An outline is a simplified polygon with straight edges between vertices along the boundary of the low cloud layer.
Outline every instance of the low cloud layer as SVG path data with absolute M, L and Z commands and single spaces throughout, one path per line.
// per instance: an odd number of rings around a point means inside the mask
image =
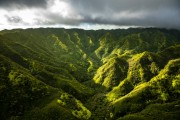
M 56 26 L 60 25 L 65 26 L 86 27 L 93 26 L 91 27 L 100 26 L 116 26 L 115 28 L 123 26 L 133 26 L 152 27 L 171 28 L 180 29 L 180 0 L 0 0 L 0 18 L 2 18 L 0 21 L 0 27 L 3 26 Z
M 47 0 L 0 0 L 0 7 L 8 8 L 9 6 L 12 10 L 12 8 L 20 8 L 18 9 L 25 7 L 43 7 L 47 5 Z

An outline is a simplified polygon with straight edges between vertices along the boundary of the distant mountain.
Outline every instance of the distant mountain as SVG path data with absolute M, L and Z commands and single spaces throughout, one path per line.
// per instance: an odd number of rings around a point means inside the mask
M 125 30 L 99 30 L 95 31 L 91 30 L 51 28 L 41 28 L 37 29 L 28 29 L 24 30 L 18 29 L 0 31 L 0 101 L 1 105 L 0 110 L 0 118 L 3 120 L 73 120 L 77 119 L 104 120 L 168 120 L 179 120 L 180 116 L 180 31 L 176 30 L 171 30 L 151 28 L 141 29 L 143 28 L 132 28 Z

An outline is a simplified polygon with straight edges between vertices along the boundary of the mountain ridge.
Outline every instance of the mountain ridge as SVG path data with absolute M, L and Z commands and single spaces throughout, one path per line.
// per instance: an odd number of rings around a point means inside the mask
M 29 120 L 40 119 L 109 119 L 155 119 L 152 117 L 148 117 L 147 111 L 153 110 L 151 114 L 157 116 L 157 119 L 166 119 L 170 118 L 177 120 L 180 109 L 178 100 L 180 96 L 179 88 L 180 82 L 179 76 L 180 74 L 179 68 L 180 48 L 180 31 L 176 30 L 171 30 L 152 28 L 133 28 L 125 30 L 92 30 L 70 29 L 46 28 L 38 28 L 40 29 L 12 30 L 8 30 L 0 31 L 0 79 L 0 100 L 2 103 L 2 108 L 0 112 L 1 119 L 25 119 Z M 163 115 L 167 113 L 162 111 L 161 107 L 167 107 L 172 106 L 175 108 L 168 112 L 169 117 L 165 118 Z M 156 115 L 153 107 L 158 105 L 161 116 Z

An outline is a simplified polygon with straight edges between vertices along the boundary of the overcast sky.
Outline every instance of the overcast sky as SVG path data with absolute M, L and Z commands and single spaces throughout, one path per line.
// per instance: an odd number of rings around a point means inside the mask
M 128 28 L 129 26 L 134 27 L 138 26 L 145 27 L 150 27 L 171 28 L 180 29 L 180 0 L 0 0 L 0 29 L 22 28 L 37 27 L 61 27 L 70 28 L 72 27 L 88 29 L 103 29 Z

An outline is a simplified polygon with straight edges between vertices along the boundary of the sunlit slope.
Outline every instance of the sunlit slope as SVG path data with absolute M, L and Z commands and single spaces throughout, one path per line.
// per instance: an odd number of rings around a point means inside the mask
M 46 119 L 50 120 L 83 119 L 132 119 L 170 119 L 177 120 L 180 109 L 179 106 L 180 93 L 179 89 L 180 81 L 179 63 L 180 53 L 180 32 L 176 30 L 154 29 L 156 28 L 142 29 L 112 30 L 99 30 L 95 31 L 91 30 L 72 29 L 38 28 L 40 29 L 12 30 L 8 30 L 0 31 L 0 99 L 1 103 L 0 118 L 7 119 L 16 119 L 41 120 Z M 149 114 L 154 117 L 149 117 Z

